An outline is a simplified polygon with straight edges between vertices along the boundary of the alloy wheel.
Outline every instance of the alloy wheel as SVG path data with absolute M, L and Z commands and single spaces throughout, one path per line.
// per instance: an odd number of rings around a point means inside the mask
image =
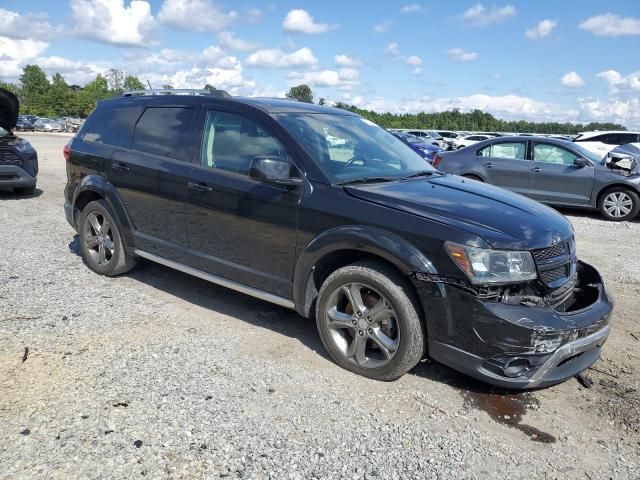
M 629 214 L 633 207 L 633 200 L 627 193 L 618 191 L 610 193 L 604 198 L 603 205 L 604 209 L 609 216 L 616 218 L 620 218 Z
M 85 243 L 87 251 L 93 262 L 98 265 L 104 266 L 110 263 L 114 256 L 115 246 L 112 228 L 106 217 L 99 212 L 95 211 L 88 214 L 85 221 L 83 232 L 83 239 Z
M 398 349 L 400 341 L 400 332 L 395 311 L 388 300 L 380 293 L 368 285 L 356 282 L 343 284 L 332 293 L 328 301 L 325 316 L 325 320 L 330 338 L 342 356 L 359 367 L 368 368 L 377 368 L 386 365 L 395 355 Z

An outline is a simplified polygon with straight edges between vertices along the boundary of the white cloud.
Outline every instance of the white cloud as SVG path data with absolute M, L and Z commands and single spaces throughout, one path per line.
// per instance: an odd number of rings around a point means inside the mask
M 231 32 L 223 31 L 218 34 L 218 40 L 221 47 L 231 50 L 236 50 L 243 51 L 254 50 L 260 47 L 259 43 L 247 41 L 237 37 Z
M 254 7 L 252 7 L 247 9 L 247 17 L 249 21 L 253 23 L 261 21 L 263 18 L 263 13 L 261 9 Z
M 629 92 L 640 92 L 640 71 L 634 72 L 626 76 L 622 76 L 618 71 L 612 70 L 597 73 L 596 77 L 603 79 L 609 84 L 610 93 Z
M 384 51 L 387 54 L 391 56 L 396 58 L 400 56 L 400 51 L 399 46 L 397 42 L 393 42 L 389 44 L 388 44 Z
M 580 24 L 579 28 L 590 32 L 597 36 L 604 36 L 615 37 L 625 35 L 640 35 L 640 18 L 624 17 L 620 15 L 609 13 L 598 15 L 589 18 Z
M 294 83 L 304 83 L 314 87 L 337 87 L 343 89 L 350 89 L 359 84 L 359 73 L 357 69 L 351 68 L 342 68 L 339 70 L 327 70 L 304 72 L 290 72 L 287 77 Z
M 23 15 L 16 12 L 0 8 L 0 35 L 16 39 L 34 39 L 47 40 L 59 33 L 61 29 L 53 27 L 50 23 L 46 13 L 27 13 Z
M 407 4 L 409 5 L 405 5 L 400 9 L 401 13 L 415 13 L 420 12 L 422 8 L 420 4 Z
M 525 35 L 528 39 L 535 40 L 540 39 L 548 36 L 557 25 L 557 21 L 549 19 L 544 19 L 536 25 L 536 26 L 526 30 Z
M 604 100 L 595 98 L 579 99 L 578 103 L 580 107 L 579 119 L 582 121 L 595 121 L 620 123 L 631 128 L 640 128 L 640 99 L 636 97 L 627 100 L 611 99 Z
M 248 65 L 261 68 L 283 68 L 307 66 L 314 66 L 318 61 L 311 49 L 304 47 L 290 53 L 286 53 L 279 49 L 264 49 L 256 51 L 247 57 L 246 62 Z
M 338 54 L 334 58 L 336 65 L 343 67 L 358 67 L 362 65 L 362 61 L 355 57 L 343 54 Z
M 423 61 L 419 56 L 413 55 L 411 56 L 410 56 L 405 59 L 405 63 L 410 66 L 416 67 L 422 65 Z
M 314 19 L 306 10 L 300 9 L 295 9 L 288 12 L 282 23 L 282 26 L 285 31 L 293 33 L 314 34 L 324 33 L 330 30 L 337 28 L 337 25 L 333 25 L 325 23 L 316 23 Z
M 584 81 L 580 75 L 576 71 L 572 71 L 567 73 L 561 77 L 561 82 L 564 86 L 572 88 L 582 87 L 584 85 Z
M 138 0 L 132 0 L 126 8 L 123 0 L 71 0 L 71 14 L 75 27 L 74 32 L 76 36 L 106 43 L 122 46 L 148 46 L 154 43 L 154 35 L 156 28 L 156 22 L 151 12 L 150 4 L 146 1 Z
M 493 6 L 488 10 L 482 3 L 478 3 L 465 11 L 461 18 L 465 21 L 468 21 L 471 25 L 478 26 L 485 26 L 516 15 L 516 10 L 514 6 L 510 5 L 506 5 L 501 7 Z
M 26 63 L 35 58 L 47 49 L 49 45 L 47 42 L 25 39 L 15 39 L 3 36 L 0 36 L 0 78 L 9 81 L 15 81 L 22 73 L 22 68 Z
M 187 31 L 210 32 L 216 32 L 222 30 L 233 21 L 239 17 L 236 11 L 223 12 L 214 4 L 213 0 L 164 0 L 158 15 L 158 20 L 162 23 L 175 29 Z
M 467 51 L 462 48 L 453 48 L 446 51 L 446 53 L 451 61 L 456 62 L 470 62 L 476 60 L 479 55 L 475 52 Z
M 392 25 L 392 21 L 385 21 L 381 23 L 374 26 L 373 30 L 377 33 L 382 33 L 386 32 L 390 29 Z
M 82 85 L 87 83 L 93 81 L 98 74 L 103 74 L 112 66 L 107 62 L 88 62 L 68 59 L 63 57 L 55 56 L 41 57 L 36 59 L 36 63 L 47 73 L 52 76 L 55 73 L 60 73 L 68 84 L 77 84 Z

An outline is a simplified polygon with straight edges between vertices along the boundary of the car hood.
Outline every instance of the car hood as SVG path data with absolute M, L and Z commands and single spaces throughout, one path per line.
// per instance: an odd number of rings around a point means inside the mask
M 355 197 L 407 212 L 428 219 L 460 228 L 480 236 L 494 248 L 527 250 L 546 247 L 573 236 L 572 226 L 561 214 L 542 204 L 506 190 L 479 182 L 452 175 L 438 175 L 431 177 L 384 183 L 358 185 L 345 187 L 346 191 Z
M 19 109 L 19 100 L 13 93 L 5 89 L 0 88 L 0 127 L 10 132 L 15 128 Z
M 435 145 L 427 143 L 415 143 L 411 145 L 413 145 L 420 148 L 425 149 L 431 152 L 436 152 L 441 151 L 443 150 L 439 147 Z

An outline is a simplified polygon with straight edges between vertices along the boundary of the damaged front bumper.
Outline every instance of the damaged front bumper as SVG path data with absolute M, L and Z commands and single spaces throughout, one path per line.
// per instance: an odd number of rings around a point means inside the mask
M 421 278 L 423 303 L 428 316 L 428 347 L 431 358 L 450 367 L 491 384 L 512 389 L 538 388 L 557 384 L 585 370 L 597 360 L 610 331 L 608 317 L 612 310 L 612 305 L 600 276 L 594 268 L 582 262 L 577 263 L 577 277 L 562 294 L 561 303 L 554 294 L 535 303 L 528 297 L 515 304 L 505 295 L 485 297 L 446 282 L 434 282 L 435 288 L 423 287 L 428 283 Z M 443 304 L 434 306 L 433 297 L 438 291 Z M 430 290 L 431 302 L 424 297 Z M 430 312 L 437 314 L 429 317 Z

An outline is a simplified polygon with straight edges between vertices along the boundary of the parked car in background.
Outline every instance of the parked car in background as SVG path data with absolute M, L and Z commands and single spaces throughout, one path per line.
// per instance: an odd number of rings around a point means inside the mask
M 599 210 L 605 218 L 616 221 L 629 220 L 635 218 L 640 210 L 640 170 L 636 161 L 605 161 L 598 155 L 584 148 L 578 143 L 543 137 L 499 137 L 477 143 L 471 147 L 454 152 L 444 152 L 435 156 L 433 164 L 440 170 L 500 186 L 547 204 Z
M 446 146 L 446 141 L 439 135 L 433 131 L 421 129 L 394 129 L 397 131 L 408 133 L 422 139 L 426 143 L 430 143 L 433 145 L 443 148 Z
M 405 132 L 391 132 L 400 139 L 430 163 L 431 163 L 435 154 L 443 151 L 443 149 L 438 146 L 426 142 L 422 139 Z
M 48 132 L 62 132 L 63 128 L 62 124 L 52 119 L 46 118 L 39 118 L 34 124 L 35 131 Z
M 77 117 L 65 117 L 63 125 L 63 131 L 71 133 L 76 133 L 83 124 L 84 120 Z
M 450 149 L 457 150 L 472 145 L 481 141 L 486 140 L 490 138 L 496 138 L 491 136 L 487 135 L 472 134 L 467 136 L 455 139 L 451 143 L 452 148 Z
M 36 188 L 38 169 L 38 160 L 36 151 L 28 141 L 16 136 L 12 133 L 16 126 L 19 108 L 19 100 L 15 95 L 7 90 L 0 88 L 0 189 L 13 189 L 18 195 L 32 195 Z
M 579 144 L 583 147 L 600 156 L 601 159 L 611 150 L 618 146 L 640 141 L 640 132 L 618 131 L 595 131 L 591 132 L 581 132 L 573 141 Z
M 18 116 L 17 118 L 15 130 L 18 131 L 34 131 L 35 129 L 33 122 L 32 122 L 25 116 Z
M 319 335 L 330 357 L 345 369 L 378 380 L 395 380 L 411 369 L 428 353 L 433 359 L 481 380 L 508 388 L 540 388 L 571 378 L 597 361 L 610 330 L 607 320 L 613 307 L 597 270 L 577 259 L 574 232 L 568 220 L 550 208 L 505 190 L 438 172 L 395 136 L 366 119 L 345 110 L 281 99 L 236 98 L 220 91 L 204 94 L 151 94 L 147 93 L 99 102 L 80 132 L 63 148 L 68 179 L 64 193 L 66 218 L 78 234 L 83 260 L 96 273 L 113 277 L 132 269 L 140 257 L 290 309 L 315 320 Z M 348 148 L 329 148 L 326 134 L 347 140 Z

